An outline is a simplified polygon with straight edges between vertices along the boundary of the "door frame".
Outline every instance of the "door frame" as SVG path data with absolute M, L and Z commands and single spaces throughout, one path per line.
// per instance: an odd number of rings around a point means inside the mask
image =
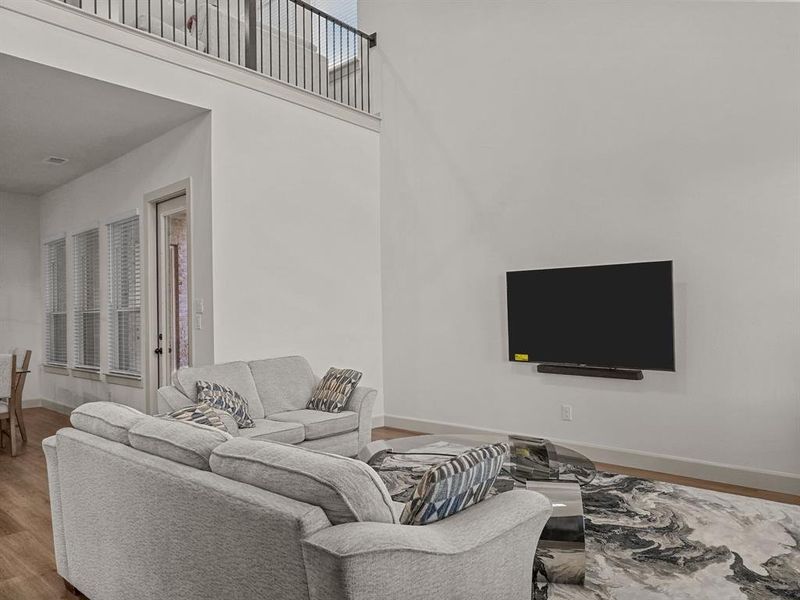
M 190 356 L 194 356 L 194 297 L 193 274 L 194 269 L 191 178 L 187 178 L 148 193 L 144 195 L 145 213 L 145 236 L 144 244 L 147 275 L 144 279 L 147 311 L 146 336 L 146 358 L 144 362 L 147 372 L 145 402 L 147 414 L 154 414 L 158 412 L 157 394 L 158 380 L 158 355 L 153 351 L 156 347 L 159 322 L 158 297 L 158 254 L 156 249 L 158 220 L 157 213 L 157 204 L 181 196 L 186 195 L 186 215 L 188 231 L 187 240 L 187 252 L 189 259 L 189 267 L 187 275 L 187 285 L 190 322 L 188 335 Z

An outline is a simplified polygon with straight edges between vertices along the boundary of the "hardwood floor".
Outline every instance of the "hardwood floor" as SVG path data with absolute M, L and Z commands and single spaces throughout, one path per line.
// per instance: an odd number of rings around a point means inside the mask
M 40 441 L 69 424 L 68 417 L 43 408 L 31 408 L 24 411 L 29 440 L 16 458 L 11 457 L 8 448 L 0 452 L 0 600 L 74 600 L 77 598 L 67 592 L 55 570 L 45 460 Z M 599 465 L 601 469 L 715 490 L 780 501 L 800 505 L 800 497 L 678 477 L 608 465 Z M 375 439 L 389 439 L 419 434 L 414 432 L 389 428 L 377 428 L 373 434 Z
M 0 600 L 33 600 L 76 599 L 65 591 L 61 578 L 56 573 L 54 561 L 48 489 L 45 462 L 41 441 L 69 423 L 68 417 L 43 408 L 33 408 L 23 410 L 28 436 L 28 443 L 22 447 L 18 456 L 11 458 L 8 446 L 0 452 Z

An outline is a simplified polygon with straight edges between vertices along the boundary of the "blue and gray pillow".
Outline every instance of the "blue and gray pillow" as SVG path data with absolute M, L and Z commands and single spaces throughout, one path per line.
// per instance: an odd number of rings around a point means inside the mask
M 255 425 L 249 413 L 247 400 L 243 398 L 240 394 L 228 387 L 219 384 L 206 381 L 199 380 L 196 382 L 197 394 L 197 403 L 209 403 L 213 408 L 229 413 L 234 419 L 240 428 L 253 428 Z
M 418 525 L 426 525 L 453 515 L 483 500 L 491 489 L 510 451 L 509 444 L 499 443 L 473 449 L 429 469 L 418 484 L 411 498 L 405 505 L 400 520 L 401 524 Z

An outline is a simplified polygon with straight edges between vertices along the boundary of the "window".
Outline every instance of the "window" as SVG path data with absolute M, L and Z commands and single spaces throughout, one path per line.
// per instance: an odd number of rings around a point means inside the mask
M 141 376 L 141 253 L 138 215 L 108 224 L 109 274 L 110 287 L 109 292 L 109 338 L 110 372 L 127 375 Z
M 315 19 L 310 19 L 309 23 L 313 22 L 313 37 L 310 30 L 308 36 L 308 42 L 319 46 L 320 54 L 328 54 L 328 67 L 332 69 L 353 59 L 362 51 L 358 49 L 358 38 L 354 38 L 352 33 L 348 35 L 348 31 L 331 22 L 326 25 L 324 19 L 318 23 Z M 281 31 L 283 36 L 289 35 L 293 36 L 296 16 L 299 21 L 298 28 L 299 35 L 302 28 L 302 19 L 303 9 L 295 3 L 281 0 L 263 0 L 263 20 L 267 21 L 270 11 L 274 29 Z M 357 12 L 358 4 L 357 0 L 310 0 L 309 4 L 339 20 L 353 27 L 358 27 Z M 324 32 L 327 39 L 320 41 L 321 36 L 317 26 Z
M 100 364 L 99 348 L 100 340 L 100 310 L 99 253 L 99 230 L 95 228 L 73 236 L 73 275 L 74 297 L 73 311 L 74 319 L 74 361 L 76 367 L 99 370 Z
M 44 267 L 45 281 L 45 359 L 47 364 L 62 366 L 67 366 L 67 324 L 66 291 L 66 238 L 62 238 L 45 243 L 44 253 L 45 263 Z

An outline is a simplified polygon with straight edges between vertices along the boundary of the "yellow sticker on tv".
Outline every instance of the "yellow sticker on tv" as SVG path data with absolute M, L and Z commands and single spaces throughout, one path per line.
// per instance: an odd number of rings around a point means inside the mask
M 527 362 L 528 360 L 528 354 L 515 354 L 514 356 L 514 360 L 516 361 L 520 361 Z

